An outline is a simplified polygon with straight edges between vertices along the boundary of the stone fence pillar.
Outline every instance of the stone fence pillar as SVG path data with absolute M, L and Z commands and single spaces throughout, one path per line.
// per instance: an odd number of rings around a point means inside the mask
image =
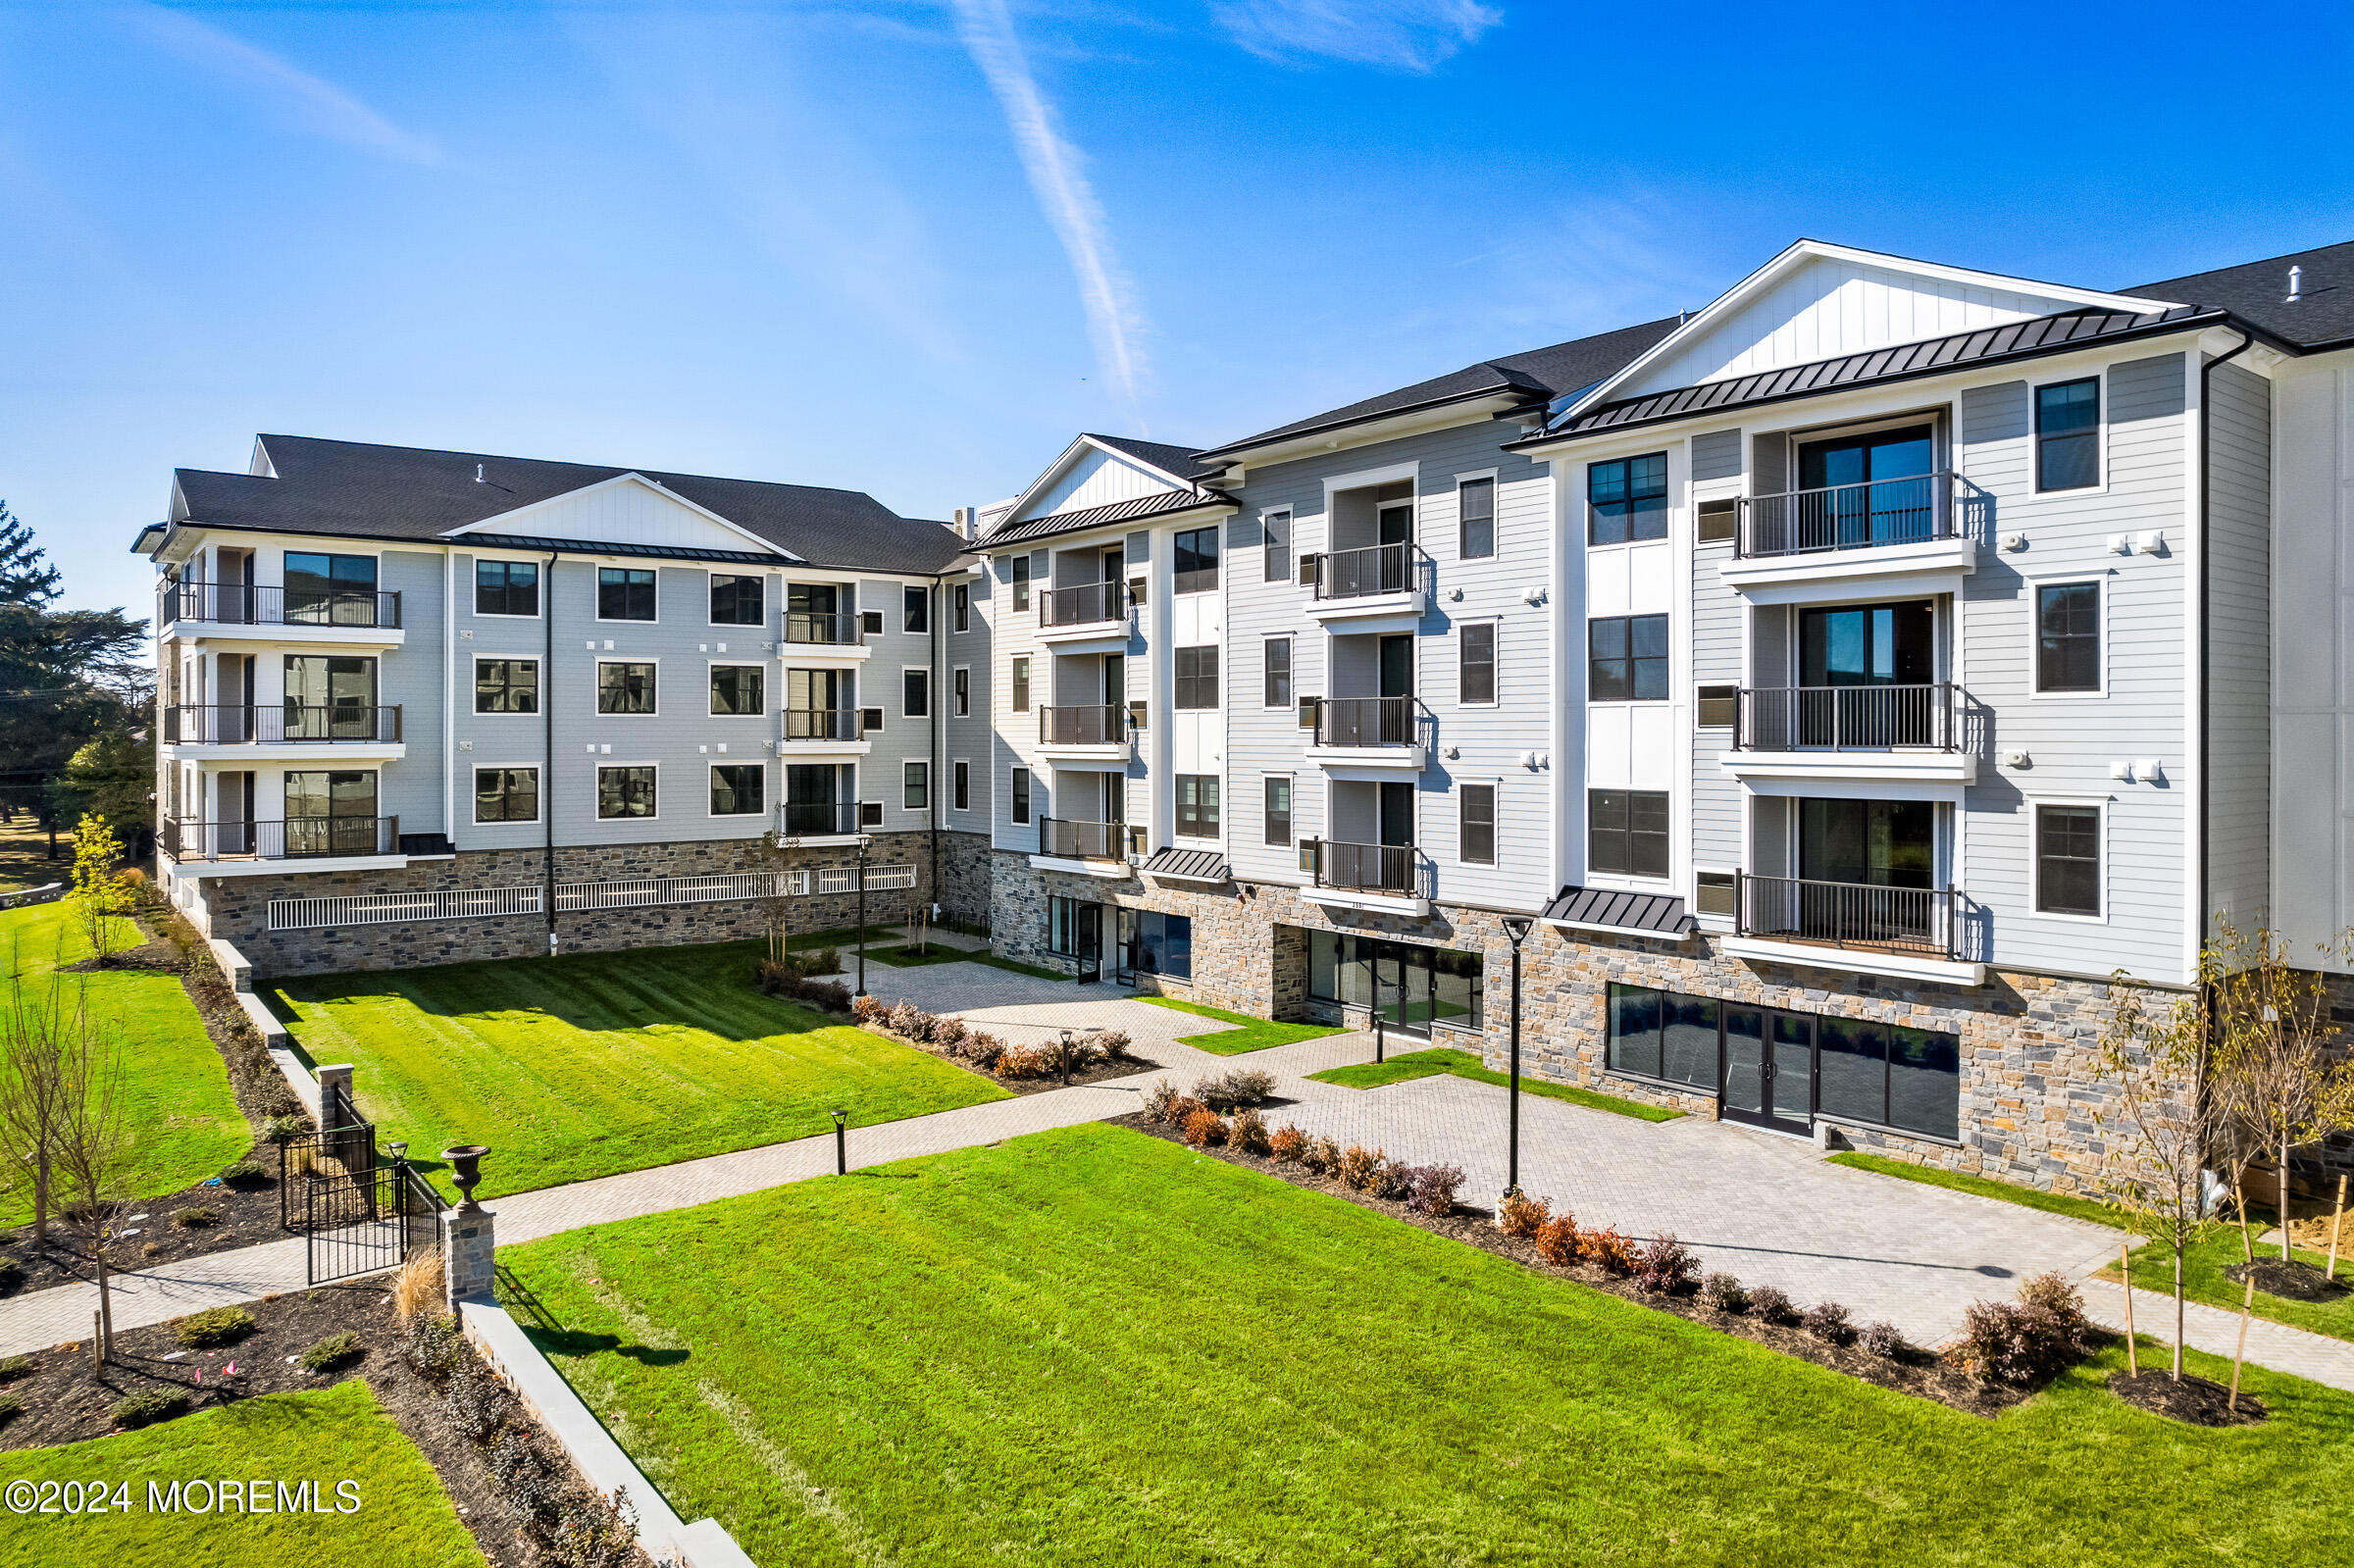
M 469 1300 L 487 1302 L 493 1299 L 494 1266 L 494 1212 L 461 1205 L 440 1214 L 446 1302 L 451 1313 L 458 1314 L 462 1303 Z

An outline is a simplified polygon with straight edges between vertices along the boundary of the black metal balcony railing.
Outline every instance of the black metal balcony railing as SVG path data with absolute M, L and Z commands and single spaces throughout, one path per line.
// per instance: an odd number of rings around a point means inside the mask
M 1038 595 L 1039 622 L 1042 627 L 1053 629 L 1115 623 L 1125 618 L 1128 606 L 1127 588 L 1122 582 L 1095 582 L 1068 587 L 1042 589 Z
M 1949 959 L 1956 954 L 1956 889 L 1864 885 L 1740 874 L 1736 880 L 1737 929 L 1739 936 Z
M 860 618 L 856 613 L 789 612 L 785 616 L 785 641 L 790 644 L 808 645 L 860 645 L 863 640 Z
M 1306 845 L 1316 885 L 1320 887 L 1413 896 L 1419 891 L 1419 858 L 1413 845 L 1371 844 L 1312 839 Z
M 180 863 L 258 859 L 262 860 L 386 855 L 400 853 L 399 817 L 334 816 L 253 822 L 201 822 L 166 818 L 159 829 L 158 841 L 163 852 Z
M 842 802 L 790 802 L 783 807 L 785 834 L 789 836 L 819 836 L 849 835 L 859 833 L 859 804 L 854 801 Z
M 1948 472 L 1756 496 L 1741 500 L 1735 552 L 1744 558 L 1866 548 L 1958 536 L 1954 477 Z
M 402 623 L 399 592 L 360 589 L 325 590 L 245 584 L 169 581 L 159 589 L 157 619 L 159 630 L 183 620 L 237 625 L 322 626 L 399 629 Z
M 1317 702 L 1314 715 L 1313 743 L 1318 746 L 1361 748 L 1372 747 L 1406 747 L 1417 743 L 1419 714 L 1416 698 L 1403 696 L 1326 699 Z
M 789 741 L 815 741 L 847 742 L 859 740 L 863 733 L 859 712 L 855 709 L 785 709 L 784 714 L 784 738 Z
M 1416 550 L 1411 543 L 1391 543 L 1331 552 L 1318 557 L 1312 572 L 1313 598 L 1322 601 L 1404 593 L 1415 587 Z
M 1129 712 L 1127 704 L 1042 707 L 1039 711 L 1039 738 L 1042 744 L 1081 745 L 1116 745 L 1126 742 Z
M 1041 817 L 1039 824 L 1039 851 L 1040 855 L 1070 859 L 1116 859 L 1122 856 L 1126 826 L 1117 822 L 1088 822 Z
M 1778 751 L 1812 749 L 1871 751 L 1897 749 L 1958 750 L 1956 716 L 1956 688 L 1950 682 L 1927 684 L 1745 688 L 1740 689 L 1734 744 L 1737 750 Z
M 402 740 L 400 705 L 187 705 L 167 706 L 163 711 L 163 739 L 168 743 L 218 744 L 333 743 L 338 742 L 387 743 Z

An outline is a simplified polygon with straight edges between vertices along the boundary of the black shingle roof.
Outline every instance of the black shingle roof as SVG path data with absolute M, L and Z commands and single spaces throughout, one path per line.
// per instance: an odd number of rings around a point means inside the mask
M 1686 912 L 1682 897 L 1565 885 L 1541 913 L 1540 919 L 1584 928 L 1606 928 L 1680 938 L 1695 929 L 1696 924 Z
M 1135 457 L 1178 479 L 1191 479 L 1201 467 L 1196 460 L 1197 449 L 1193 447 L 1089 432 L 1086 438 Z
M 2312 350 L 2354 343 L 2354 240 L 2121 290 L 2139 297 L 2226 309 L 2233 316 L 2302 349 Z M 2293 304 L 2286 301 L 2289 268 L 2302 268 L 2301 298 Z
M 191 524 L 379 539 L 437 540 L 446 531 L 634 472 L 814 565 L 888 572 L 936 573 L 947 569 L 963 550 L 963 540 L 944 524 L 898 517 L 865 492 L 615 467 L 269 434 L 259 437 L 277 478 L 182 469 L 176 474 Z
M 1215 490 L 1202 489 L 1189 491 L 1168 491 L 998 525 L 980 540 L 976 548 L 991 551 L 1036 538 L 1122 522 L 1141 521 L 1206 505 L 1230 504 L 1229 498 Z
M 1623 368 L 1680 326 L 1680 318 L 1670 318 L 1483 362 L 1200 453 L 1206 460 L 1294 436 L 1340 428 L 1412 410 L 1503 392 L 1519 393 L 1536 402 L 1586 387 Z
M 1779 401 L 1870 383 L 1892 381 L 1944 373 L 1962 367 L 2057 352 L 2090 342 L 2175 331 L 2226 318 L 2214 307 L 2184 306 L 2158 313 L 2094 310 L 2068 312 L 1961 333 L 1622 399 L 1558 419 L 1536 441 L 1598 433 L 1718 410 Z

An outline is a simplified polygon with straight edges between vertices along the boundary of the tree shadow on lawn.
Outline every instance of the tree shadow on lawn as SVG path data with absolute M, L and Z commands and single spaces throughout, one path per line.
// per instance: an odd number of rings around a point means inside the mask
M 686 1363 L 692 1353 L 685 1347 L 659 1348 L 637 1344 L 624 1345 L 618 1336 L 566 1328 L 547 1307 L 512 1271 L 501 1265 L 496 1270 L 497 1297 L 514 1310 L 527 1337 L 543 1354 L 576 1359 L 602 1353 L 617 1354 L 650 1367 L 668 1367 Z

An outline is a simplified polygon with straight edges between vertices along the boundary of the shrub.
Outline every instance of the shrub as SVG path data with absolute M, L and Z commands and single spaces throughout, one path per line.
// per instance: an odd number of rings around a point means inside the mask
M 1751 1314 L 1764 1323 L 1780 1324 L 1789 1320 L 1793 1311 L 1793 1304 L 1786 1292 L 1773 1286 L 1761 1286 L 1748 1290 L 1748 1301 Z
M 802 988 L 801 999 L 812 1005 L 835 1011 L 842 1011 L 848 1007 L 852 996 L 848 987 L 837 982 L 809 981 Z
M 262 1095 L 259 1107 L 267 1118 L 293 1117 L 308 1127 L 308 1119 L 299 1100 L 282 1082 L 276 1085 Z M 267 1062 L 267 1052 L 261 1052 L 262 1059 Z
M 419 1374 L 435 1382 L 445 1379 L 466 1360 L 468 1352 L 465 1341 L 453 1319 L 445 1314 L 417 1316 L 411 1322 L 401 1346 L 402 1358 Z
M 1193 1114 L 1205 1108 L 1203 1103 L 1190 1095 L 1180 1094 L 1169 1102 L 1165 1119 L 1171 1125 L 1181 1130 Z
M 2092 1331 L 2084 1317 L 2080 1295 L 2059 1275 L 2045 1273 L 2022 1283 L 2017 1303 L 1978 1301 L 1966 1310 L 1964 1335 L 1958 1351 L 1971 1374 L 1995 1382 L 2029 1385 L 2056 1373 L 2089 1348 Z
M 1433 1217 L 1445 1217 L 1453 1212 L 1460 1187 L 1467 1178 L 1461 1167 L 1450 1164 L 1424 1165 L 1415 1169 L 1410 1198 L 1414 1206 Z
M 250 1159 L 235 1161 L 221 1172 L 222 1181 L 232 1188 L 253 1188 L 266 1184 L 270 1179 L 269 1172 L 260 1162 Z
M 182 1414 L 188 1408 L 188 1396 L 182 1391 L 151 1387 L 129 1394 L 115 1403 L 109 1410 L 110 1418 L 122 1429 L 135 1429 Z
M 854 1016 L 859 1023 L 887 1023 L 892 1011 L 890 1005 L 870 993 L 855 997 L 851 1005 Z
M 1851 1323 L 1849 1309 L 1843 1304 L 1825 1301 L 1809 1308 L 1801 1317 L 1801 1327 L 1811 1336 L 1833 1345 L 1845 1345 L 1854 1340 L 1856 1332 Z
M 512 1395 L 492 1378 L 469 1364 L 449 1376 L 442 1399 L 444 1414 L 461 1435 L 476 1442 L 484 1442 L 507 1423 L 516 1406 Z
M 1055 1066 L 1043 1048 L 1008 1044 L 1002 1048 L 993 1069 L 1000 1078 L 1021 1080 L 1047 1077 Z
M 1217 1113 L 1204 1107 L 1194 1112 L 1187 1117 L 1183 1125 L 1183 1136 L 1188 1144 L 1197 1147 L 1221 1145 L 1227 1141 L 1229 1135 L 1228 1125 Z
M 409 1325 L 440 1300 L 443 1290 L 443 1263 L 438 1249 L 423 1249 L 408 1259 L 395 1274 L 391 1290 L 397 1318 L 403 1325 Z
M 787 965 L 774 960 L 762 959 L 755 964 L 754 985 L 763 993 L 771 995 L 784 993 L 789 989 L 797 990 L 800 978 L 799 973 Z
M 356 1332 L 343 1331 L 320 1340 L 305 1347 L 299 1354 L 300 1365 L 315 1373 L 324 1373 L 361 1357 L 367 1353 Z
M 204 1310 L 176 1320 L 172 1324 L 179 1343 L 189 1348 L 206 1348 L 233 1343 L 254 1332 L 256 1325 L 252 1315 L 241 1307 L 223 1306 Z
M 889 1028 L 907 1038 L 920 1040 L 928 1038 L 931 1017 L 912 1001 L 901 1001 L 889 1015 Z
M 293 1114 L 275 1114 L 268 1117 L 263 1127 L 263 1139 L 271 1143 L 281 1145 L 309 1131 L 308 1118 Z
M 1226 1111 L 1262 1102 L 1274 1088 L 1274 1076 L 1262 1069 L 1244 1068 L 1199 1081 L 1193 1090 L 1195 1097 L 1213 1109 Z
M 29 1356 L 19 1354 L 0 1358 L 0 1385 L 11 1383 L 30 1375 L 34 1369 Z
M 1579 1236 L 1579 1252 L 1585 1260 L 1596 1264 L 1612 1275 L 1625 1276 L 1633 1273 L 1637 1265 L 1636 1250 L 1632 1240 L 1612 1227 L 1601 1230 L 1581 1232 Z
M 1664 1234 L 1643 1244 L 1638 1250 L 1635 1262 L 1634 1277 L 1639 1288 L 1651 1293 L 1676 1294 L 1690 1288 L 1699 1272 L 1698 1259 L 1670 1234 Z
M 4 1426 L 22 1411 L 22 1402 L 16 1395 L 0 1393 L 0 1428 Z
M 2080 1292 L 2058 1272 L 2047 1272 L 2030 1277 L 2022 1283 L 2018 1292 L 2018 1300 L 2023 1307 L 2048 1316 L 2047 1331 L 2062 1340 L 2071 1352 L 2079 1353 L 2089 1346 L 2092 1329 L 2086 1317 Z
M 486 1464 L 509 1500 L 541 1529 L 553 1523 L 560 1513 L 566 1490 L 563 1477 L 537 1443 L 523 1431 L 511 1429 L 499 1434 L 485 1449 Z
M 1899 1359 L 1906 1353 L 1909 1347 L 1903 1334 L 1893 1324 L 1883 1321 L 1876 1321 L 1866 1326 L 1860 1333 L 1860 1341 L 1864 1349 L 1875 1356 L 1886 1359 Z
M 1332 1173 L 1342 1185 L 1354 1190 L 1365 1191 L 1374 1188 L 1385 1161 L 1385 1154 L 1381 1149 L 1367 1150 L 1360 1145 L 1352 1144 L 1342 1151 Z
M 1541 1222 L 1532 1239 L 1540 1256 L 1550 1263 L 1564 1267 L 1576 1262 L 1580 1251 L 1579 1237 L 1572 1215 L 1566 1212 Z
M 936 1022 L 932 1032 L 932 1043 L 954 1050 L 968 1036 L 971 1027 L 962 1019 L 955 1017 L 943 1017 Z
M 955 1047 L 955 1054 L 984 1071 L 994 1072 L 1005 1048 L 1003 1040 L 985 1031 L 974 1030 Z
M 1302 1155 L 1301 1162 L 1309 1171 L 1322 1176 L 1331 1176 L 1338 1168 L 1342 1159 L 1342 1151 L 1336 1141 L 1328 1137 L 1319 1135 L 1311 1138 Z
M 1497 1225 L 1507 1236 L 1531 1239 L 1550 1216 L 1550 1200 L 1527 1197 L 1524 1193 L 1514 1192 L 1503 1199 L 1497 1212 Z
M 1308 1136 L 1295 1124 L 1286 1124 L 1274 1131 L 1270 1138 L 1270 1156 L 1280 1162 L 1298 1162 L 1303 1158 L 1308 1143 Z
M 1390 1162 L 1377 1169 L 1367 1189 L 1372 1195 L 1392 1201 L 1405 1202 L 1410 1200 L 1421 1168 L 1410 1164 Z
M 1132 1037 L 1127 1031 L 1105 1030 L 1095 1035 L 1095 1043 L 1100 1046 L 1107 1058 L 1116 1060 L 1129 1058 Z
M 1234 1117 L 1229 1133 L 1229 1144 L 1239 1152 L 1259 1157 L 1265 1156 L 1270 1150 L 1271 1138 L 1263 1117 L 1256 1109 L 1244 1109 Z
M 1171 1119 L 1170 1110 L 1179 1096 L 1174 1082 L 1164 1078 L 1155 1082 L 1147 1092 L 1144 1104 L 1144 1113 L 1149 1120 L 1155 1123 L 1168 1123 Z
M 1750 1306 L 1750 1296 L 1736 1277 L 1723 1271 L 1708 1274 L 1701 1284 L 1697 1296 L 1702 1304 L 1715 1311 L 1733 1315 L 1741 1314 Z
M 219 1223 L 222 1217 L 220 1209 L 206 1205 L 194 1205 L 176 1210 L 171 1217 L 171 1223 L 174 1228 L 183 1230 L 198 1230 L 211 1228 Z

